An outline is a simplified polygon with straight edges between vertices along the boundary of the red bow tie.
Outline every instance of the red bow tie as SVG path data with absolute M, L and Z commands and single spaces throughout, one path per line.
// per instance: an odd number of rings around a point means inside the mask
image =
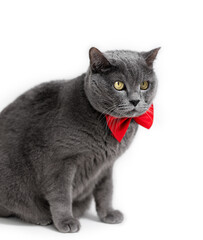
M 106 115 L 106 118 L 107 124 L 112 133 L 112 134 L 120 143 L 124 136 L 132 119 L 134 119 L 136 123 L 148 129 L 152 126 L 153 122 L 153 114 L 154 112 L 153 103 L 148 110 L 142 115 L 137 117 L 129 118 L 126 117 L 122 118 L 118 118 L 108 115 Z

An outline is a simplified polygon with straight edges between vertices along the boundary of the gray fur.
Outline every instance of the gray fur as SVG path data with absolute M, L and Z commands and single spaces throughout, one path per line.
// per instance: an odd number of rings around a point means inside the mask
M 121 143 L 114 138 L 107 126 L 104 113 L 119 117 L 126 116 L 130 117 L 140 115 L 147 110 L 152 102 L 156 92 L 157 82 L 152 66 L 148 63 L 149 57 L 155 58 L 157 53 L 153 55 L 149 53 L 139 53 L 131 51 L 109 51 L 103 54 L 93 47 L 90 51 L 91 65 L 86 73 L 69 81 L 54 81 L 42 84 L 28 91 L 19 97 L 2 111 L 0 115 L 0 216 L 4 217 L 14 215 L 30 223 L 46 225 L 52 222 L 60 232 L 77 232 L 80 228 L 79 218 L 89 206 L 93 197 L 95 199 L 97 212 L 101 221 L 108 223 L 120 223 L 123 219 L 122 213 L 112 208 L 112 173 L 114 162 L 128 147 L 132 141 L 138 127 L 136 123 L 132 121 Z M 126 84 L 126 91 L 117 91 L 113 86 L 113 82 L 119 80 Z M 140 92 L 139 83 L 144 80 L 150 81 L 150 88 L 144 92 Z M 135 107 L 128 101 L 134 99 L 140 99 L 139 104 Z

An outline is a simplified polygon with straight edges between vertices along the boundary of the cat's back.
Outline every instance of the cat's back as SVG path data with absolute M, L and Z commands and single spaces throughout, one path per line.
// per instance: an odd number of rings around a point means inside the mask
M 64 80 L 58 80 L 56 81 L 46 82 L 39 85 L 27 91 L 15 100 L 4 109 L 2 111 L 0 114 L 0 135 L 5 129 L 7 133 L 11 129 L 18 129 L 20 126 L 25 128 L 34 122 L 40 124 L 39 122 L 48 121 L 52 114 L 53 116 L 60 106 L 61 89 L 63 89 L 65 83 L 70 86 L 74 84 L 73 80 L 68 81 Z M 68 92 L 66 98 L 69 94 Z
M 33 149 L 37 146 L 46 146 L 44 135 L 45 137 L 45 129 L 51 124 L 60 108 L 60 93 L 63 86 L 66 81 L 60 80 L 62 81 L 53 81 L 41 84 L 29 90 L 20 96 L 14 101 L 5 108 L 0 114 L 0 163 L 3 163 L 12 161 L 13 166 L 15 166 L 15 162 L 22 162 L 24 165 L 24 159 L 28 159 L 27 155 L 28 156 L 32 154 L 31 149 Z M 73 82 L 70 80 L 68 85 L 72 86 Z

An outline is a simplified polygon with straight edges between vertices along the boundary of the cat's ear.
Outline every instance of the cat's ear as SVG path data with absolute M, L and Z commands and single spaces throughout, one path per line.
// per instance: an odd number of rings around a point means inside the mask
M 97 48 L 93 47 L 91 49 L 90 47 L 89 54 L 90 62 L 90 66 L 93 72 L 105 72 L 111 68 L 111 64 L 110 63 L 103 54 L 103 53 L 98 50 Z
M 157 48 L 156 48 L 148 52 L 143 52 L 141 53 L 144 58 L 146 62 L 149 67 L 153 67 L 153 63 L 156 58 L 157 55 L 161 47 Z

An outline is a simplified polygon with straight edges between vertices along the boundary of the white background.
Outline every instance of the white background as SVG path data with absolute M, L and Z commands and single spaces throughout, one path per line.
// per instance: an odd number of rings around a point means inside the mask
M 154 102 L 155 108 L 155 121 L 153 127 L 149 130 L 140 127 L 135 140 L 129 150 L 117 162 L 115 168 L 115 176 L 114 206 L 125 213 L 125 221 L 119 225 L 107 225 L 98 221 L 94 207 L 81 220 L 82 227 L 80 232 L 76 234 L 63 234 L 56 231 L 53 226 L 42 227 L 24 223 L 19 220 L 0 218 L 0 239 L 7 239 L 84 239 L 148 239 L 165 240 L 170 239 L 203 239 L 203 165 L 202 142 L 203 130 L 202 126 L 203 118 L 202 110 L 203 82 L 202 72 L 203 56 L 203 48 L 202 25 L 203 21 L 201 1 L 174 0 L 166 1 L 159 0 L 125 1 L 95 0 L 53 1 L 49 0 L 21 1 L 0 0 L 0 110 L 26 90 L 44 81 L 75 77 L 86 71 L 89 62 L 88 57 L 89 47 L 96 46 L 102 51 L 114 49 L 126 49 L 142 51 L 162 46 L 154 67 L 160 82 L 157 96 Z

